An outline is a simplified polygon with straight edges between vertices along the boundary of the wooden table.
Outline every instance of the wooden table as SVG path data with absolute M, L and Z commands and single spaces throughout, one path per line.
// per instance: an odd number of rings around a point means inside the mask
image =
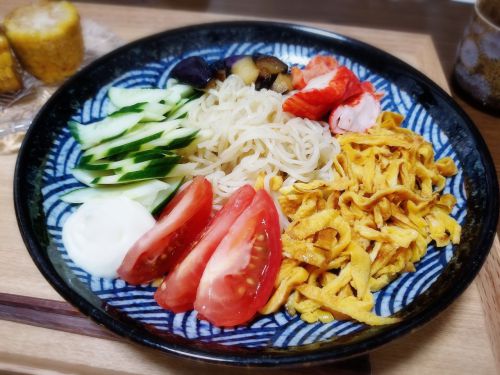
M 18 231 L 12 201 L 12 181 L 15 156 L 0 156 L 0 199 L 2 210 L 0 216 L 0 319 L 0 373 L 154 374 L 190 374 L 207 373 L 230 374 L 243 372 L 263 373 L 263 370 L 236 369 L 199 364 L 162 355 L 157 352 L 123 341 L 79 314 L 51 288 L 35 267 L 23 244 Z M 342 364 L 308 369 L 308 373 L 383 374 L 463 374 L 467 373 L 492 374 L 500 372 L 500 323 L 498 319 L 500 298 L 500 246 L 497 238 L 493 250 L 479 276 L 459 299 L 436 319 L 421 329 L 382 348 L 365 357 Z M 238 18 L 234 16 L 177 11 L 161 8 L 78 3 L 82 17 L 90 18 L 107 26 L 126 41 L 169 28 L 195 23 Z M 315 25 L 342 33 L 365 41 L 390 52 L 418 68 L 444 88 L 449 89 L 431 38 L 427 35 L 321 24 Z M 0 16 L 12 5 L 0 2 Z M 294 370 L 277 373 L 305 373 L 306 371 Z M 495 158 L 498 170 L 499 154 Z

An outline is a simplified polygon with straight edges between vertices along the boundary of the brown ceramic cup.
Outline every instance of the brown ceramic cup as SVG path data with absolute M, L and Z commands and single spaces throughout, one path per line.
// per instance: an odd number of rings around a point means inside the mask
M 457 59 L 454 71 L 454 78 L 457 85 L 484 108 L 500 111 L 500 0 L 480 0 L 476 2 L 474 16 L 465 30 L 457 52 Z

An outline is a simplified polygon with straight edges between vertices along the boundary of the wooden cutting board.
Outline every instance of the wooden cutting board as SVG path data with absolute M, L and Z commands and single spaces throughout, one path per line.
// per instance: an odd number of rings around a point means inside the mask
M 13 206 L 12 183 L 16 155 L 0 157 L 0 316 L 0 373 L 19 373 L 138 374 L 208 374 L 266 373 L 262 370 L 239 369 L 201 364 L 164 355 L 158 352 L 124 341 L 81 315 L 60 297 L 45 280 L 32 261 L 20 237 Z M 338 365 L 283 371 L 278 373 L 316 373 L 365 374 L 369 373 L 392 374 L 491 374 L 500 373 L 500 253 L 500 245 L 497 238 L 486 264 L 474 282 L 455 303 L 433 321 L 421 329 L 393 342 L 370 354 Z M 136 7 L 76 3 L 83 18 L 89 18 L 105 26 L 127 41 L 170 28 L 191 24 L 233 19 L 239 19 L 243 17 Z M 324 24 L 313 25 L 359 39 L 383 49 L 404 60 L 426 74 L 445 89 L 449 89 L 431 38 L 425 35 Z M 0 5 L 0 16 L 4 16 L 12 5 L 2 1 Z

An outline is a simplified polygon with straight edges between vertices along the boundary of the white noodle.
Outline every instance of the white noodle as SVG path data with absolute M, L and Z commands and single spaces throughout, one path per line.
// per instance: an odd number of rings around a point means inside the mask
M 194 166 L 193 175 L 203 175 L 212 183 L 214 190 L 214 206 L 219 207 L 238 188 L 247 183 L 253 185 L 260 172 L 265 172 L 264 186 L 269 191 L 269 182 L 271 177 L 278 174 L 285 175 L 284 185 L 288 186 L 298 181 L 307 182 L 316 179 L 332 180 L 332 160 L 340 151 L 340 144 L 330 133 L 325 123 L 294 117 L 282 111 L 283 95 L 269 90 L 256 91 L 253 86 L 246 86 L 239 77 L 231 75 L 223 82 L 217 82 L 216 87 L 209 90 L 189 112 L 184 126 L 201 129 L 197 142 L 184 151 L 184 155 Z

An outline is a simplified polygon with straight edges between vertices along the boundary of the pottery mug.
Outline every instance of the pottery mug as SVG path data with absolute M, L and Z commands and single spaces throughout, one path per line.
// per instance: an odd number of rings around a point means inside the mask
M 478 0 L 475 5 L 475 12 L 473 17 L 466 29 L 458 48 L 456 65 L 454 71 L 454 80 L 457 85 L 483 107 L 496 111 L 500 111 L 500 0 Z

